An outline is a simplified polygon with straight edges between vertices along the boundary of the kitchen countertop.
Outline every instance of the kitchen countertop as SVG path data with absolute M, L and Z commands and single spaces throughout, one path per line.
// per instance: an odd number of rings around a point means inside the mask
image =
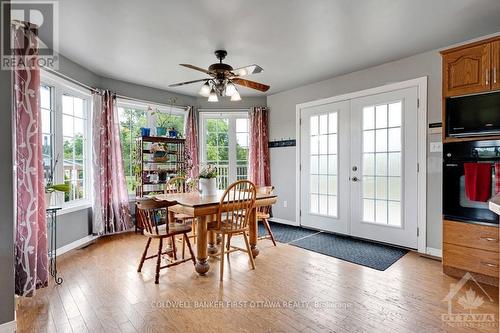
M 499 193 L 489 201 L 489 209 L 499 215 L 500 215 L 500 193 Z

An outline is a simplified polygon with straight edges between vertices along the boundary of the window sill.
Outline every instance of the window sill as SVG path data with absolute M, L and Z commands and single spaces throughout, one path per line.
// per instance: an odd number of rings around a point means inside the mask
M 92 206 L 90 202 L 83 202 L 85 203 L 80 203 L 72 205 L 69 205 L 63 206 L 61 210 L 56 213 L 59 215 L 57 216 L 71 213 L 87 209 L 91 207 Z

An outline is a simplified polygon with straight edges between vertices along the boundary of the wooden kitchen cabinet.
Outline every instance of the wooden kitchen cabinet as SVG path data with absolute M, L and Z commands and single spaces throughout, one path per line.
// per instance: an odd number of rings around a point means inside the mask
M 494 90 L 500 90 L 500 40 L 498 40 L 491 43 L 491 48 L 492 70 L 492 76 L 491 89 Z
M 498 286 L 499 268 L 499 228 L 495 226 L 487 226 L 457 221 L 443 220 L 443 270 L 445 274 L 459 278 L 468 272 L 472 274 L 477 281 L 496 286 Z
M 443 96 L 446 97 L 485 92 L 491 90 L 491 65 L 492 43 L 488 42 L 482 44 L 457 48 L 442 52 L 443 56 Z

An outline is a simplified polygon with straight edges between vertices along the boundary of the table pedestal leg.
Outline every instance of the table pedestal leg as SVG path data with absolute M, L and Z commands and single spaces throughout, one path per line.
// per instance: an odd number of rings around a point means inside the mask
M 212 231 L 208 231 L 208 254 L 210 255 L 214 255 L 218 253 L 218 249 L 216 245 L 216 234 Z
M 197 244 L 197 258 L 196 256 L 197 261 L 195 266 L 196 272 L 203 276 L 207 271 L 208 272 L 210 267 L 208 262 L 207 245 L 207 216 L 198 217 Z
M 251 212 L 249 224 L 249 241 L 251 250 L 254 258 L 258 256 L 259 252 L 259 250 L 257 246 L 258 228 L 257 221 L 257 212 L 256 208 L 253 208 Z

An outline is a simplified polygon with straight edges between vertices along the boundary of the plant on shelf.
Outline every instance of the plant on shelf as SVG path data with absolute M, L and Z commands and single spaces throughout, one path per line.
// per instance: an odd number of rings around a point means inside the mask
M 217 191 L 216 181 L 217 173 L 217 167 L 211 164 L 207 164 L 200 170 L 199 177 L 199 191 L 202 196 L 207 196 L 216 195 Z
M 58 154 L 53 164 L 50 168 L 48 172 L 47 179 L 45 186 L 45 191 L 46 207 L 50 207 L 52 199 L 52 195 L 54 192 L 69 193 L 71 190 L 71 185 L 67 183 L 64 183 L 54 184 L 54 179 L 55 169 L 57 165 L 59 159 L 59 155 Z
M 167 161 L 167 157 L 168 158 L 165 145 L 162 143 L 153 143 L 151 146 L 151 151 L 153 154 L 153 161 L 156 162 L 163 162 Z

